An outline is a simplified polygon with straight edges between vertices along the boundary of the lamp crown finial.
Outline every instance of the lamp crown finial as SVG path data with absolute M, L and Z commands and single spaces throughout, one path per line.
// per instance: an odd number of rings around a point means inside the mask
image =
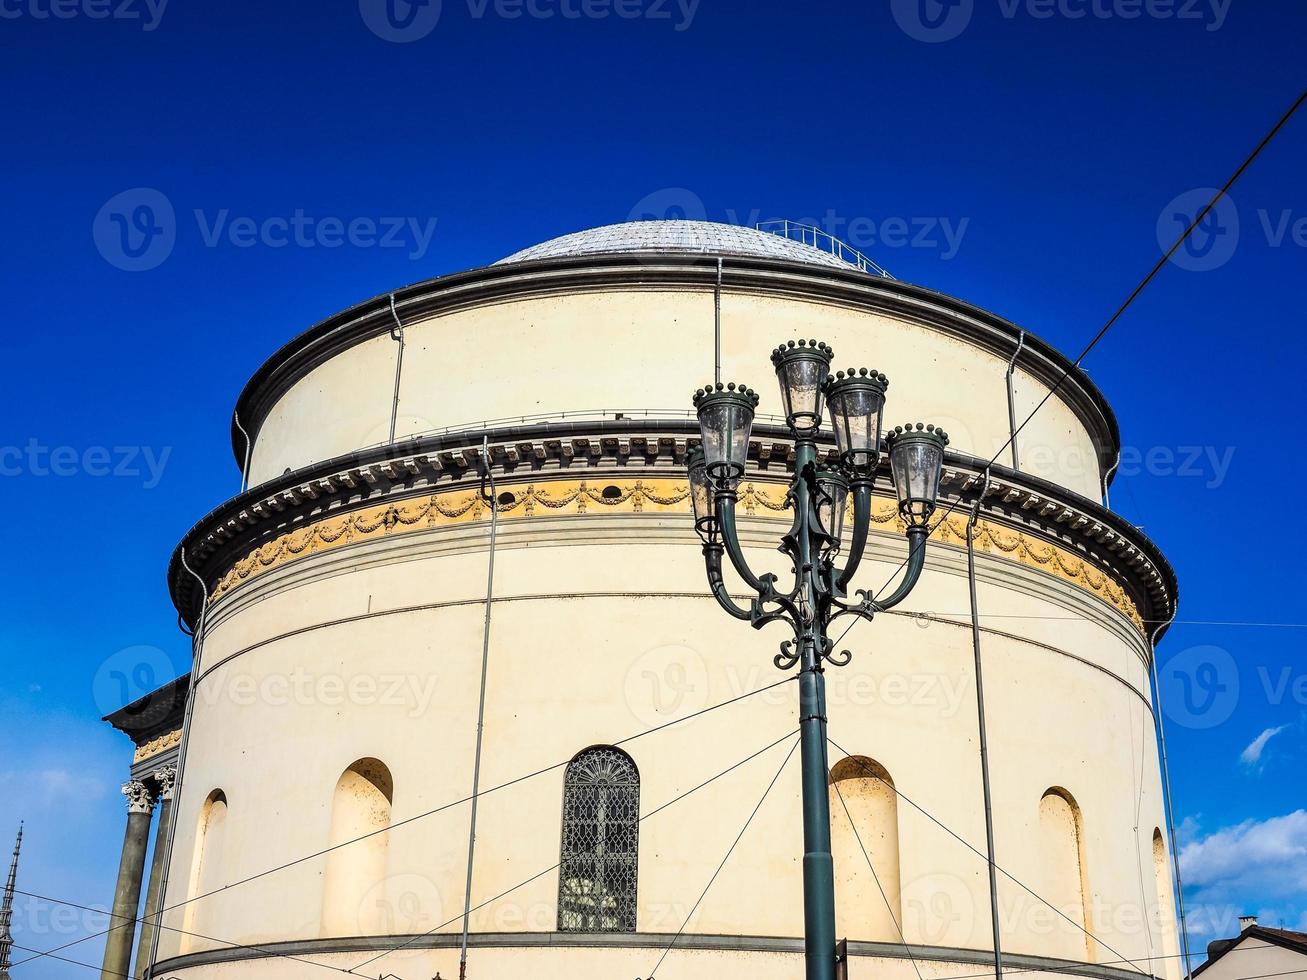
M 801 352 L 811 358 L 814 354 L 829 363 L 834 357 L 834 350 L 827 343 L 810 339 L 788 340 L 779 345 L 771 352 L 772 363 L 777 366 L 788 357 L 797 356 L 795 352 Z
M 887 434 L 887 443 L 891 443 L 903 435 L 914 435 L 919 432 L 937 437 L 945 445 L 949 445 L 949 438 L 945 430 L 932 424 L 918 423 L 910 423 L 905 426 L 895 426 L 893 430 Z
M 699 406 L 704 399 L 713 396 L 732 396 L 745 399 L 755 409 L 759 402 L 759 396 L 754 390 L 742 384 L 731 383 L 725 384 L 719 382 L 715 384 L 706 385 L 702 388 L 695 391 L 692 401 L 695 406 Z

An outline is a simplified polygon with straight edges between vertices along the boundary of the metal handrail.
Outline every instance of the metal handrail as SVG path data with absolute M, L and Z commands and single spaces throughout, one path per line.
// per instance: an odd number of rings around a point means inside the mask
M 755 230 L 771 233 L 792 241 L 796 240 L 803 244 L 828 253 L 866 273 L 889 279 L 895 279 L 890 273 L 857 249 L 818 227 L 787 219 L 777 219 L 754 223 Z M 798 234 L 797 240 L 794 233 Z

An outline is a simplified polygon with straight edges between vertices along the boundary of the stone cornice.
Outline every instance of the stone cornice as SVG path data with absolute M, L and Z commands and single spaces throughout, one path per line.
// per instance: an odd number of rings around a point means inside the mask
M 184 674 L 106 716 L 102 719 L 129 736 L 138 748 L 147 744 L 161 735 L 180 728 L 182 723 L 190 680 L 189 674 Z
M 185 547 L 189 566 L 202 577 L 211 596 L 221 591 L 223 578 L 254 551 L 290 534 L 305 532 L 325 519 L 368 511 L 381 520 L 393 509 L 378 505 L 406 503 L 454 489 L 473 500 L 479 483 L 480 437 L 481 433 L 450 437 L 417 439 L 328 461 L 264 484 L 226 503 L 195 525 L 174 554 L 168 575 L 174 601 L 185 622 L 194 626 L 203 597 L 197 582 L 182 566 L 178 554 Z M 989 524 L 1014 531 L 1088 562 L 1121 584 L 1148 632 L 1173 617 L 1176 594 L 1175 574 L 1155 546 L 1137 529 L 1095 503 L 1038 478 L 995 466 L 980 510 Z M 516 484 L 571 477 L 585 479 L 594 486 L 680 478 L 687 444 L 697 441 L 697 425 L 690 420 L 642 421 L 621 420 L 598 423 L 553 423 L 486 432 L 498 481 Z M 941 509 L 956 508 L 940 536 L 959 535 L 962 520 L 982 488 L 981 460 L 949 453 L 941 493 Z M 786 479 L 794 449 L 782 429 L 756 425 L 750 449 L 751 476 L 764 484 Z M 889 487 L 888 467 L 883 463 L 878 485 Z
M 462 272 L 395 289 L 395 307 L 405 323 L 481 305 L 533 296 L 598 290 L 668 288 L 714 288 L 717 280 L 716 256 L 630 253 L 517 262 Z M 728 256 L 723 259 L 722 288 L 831 303 L 871 312 L 892 314 L 973 343 L 1006 360 L 1017 350 L 1021 327 L 967 302 L 920 286 L 867 275 L 859 271 L 781 260 Z M 382 294 L 327 318 L 276 351 L 253 376 L 238 398 L 231 434 L 237 465 L 244 466 L 247 445 L 241 427 L 254 439 L 272 404 L 306 373 L 342 351 L 393 329 L 389 294 Z M 1109 472 L 1120 450 L 1119 428 L 1109 404 L 1093 382 L 1052 346 L 1027 331 L 1017 365 L 1050 388 L 1062 380 L 1058 392 L 1080 418 L 1093 440 L 1102 472 Z
M 423 934 L 297 940 L 222 947 L 173 957 L 155 965 L 154 976 L 216 964 L 288 956 L 328 955 L 334 953 L 364 953 L 390 949 L 447 949 L 459 947 L 462 938 L 458 932 L 430 932 Z M 669 933 L 642 933 L 474 932 L 468 936 L 469 947 L 484 948 L 662 949 L 667 946 Z M 902 959 L 982 966 L 993 964 L 993 954 L 988 950 L 920 944 L 849 940 L 848 953 L 856 957 Z M 679 934 L 675 944 L 684 951 L 731 952 L 756 952 L 801 955 L 804 939 L 785 937 L 686 933 Z M 1125 968 L 1005 951 L 1004 962 L 1017 971 L 1071 975 L 1108 980 L 1151 980 L 1148 974 Z
M 489 508 L 474 485 L 369 505 L 324 517 L 291 530 L 245 554 L 213 587 L 209 596 L 214 602 L 267 572 L 296 560 L 367 541 L 488 520 Z M 497 511 L 500 521 L 619 513 L 634 514 L 666 513 L 686 515 L 688 525 L 690 488 L 684 477 L 668 474 L 629 481 L 629 477 L 598 474 L 598 479 L 550 478 L 499 481 Z M 974 532 L 977 551 L 1010 559 L 1075 584 L 1117 610 L 1143 631 L 1143 623 L 1135 604 L 1116 577 L 1094 560 L 1036 534 L 1019 531 L 987 519 L 979 519 Z M 785 482 L 749 479 L 739 489 L 741 518 L 773 518 L 787 527 L 791 519 Z M 878 495 L 873 501 L 871 532 L 901 537 L 906 529 L 894 499 Z M 938 543 L 958 546 L 965 539 L 967 515 L 956 513 L 942 518 L 932 538 Z

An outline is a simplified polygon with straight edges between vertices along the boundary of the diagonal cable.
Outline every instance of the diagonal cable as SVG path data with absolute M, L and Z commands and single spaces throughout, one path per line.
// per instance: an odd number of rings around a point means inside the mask
M 666 957 L 671 951 L 717 878 L 778 780 L 801 740 L 796 739 L 767 787 L 701 893 L 668 945 L 663 951 L 647 980 L 653 980 Z
M 912 965 L 918 980 L 922 980 L 922 974 L 910 947 L 906 940 L 903 930 L 877 874 L 865 845 L 849 810 L 846 802 L 840 789 L 838 780 L 832 780 L 832 785 L 835 789 L 845 815 L 861 850 L 888 912 L 898 934 L 900 942 Z
M 223 950 L 244 949 L 263 953 L 272 958 L 283 958 L 337 972 L 348 973 L 346 969 L 254 944 L 238 943 L 204 934 L 175 927 L 159 924 L 159 929 L 220 944 Z M 107 915 L 112 918 L 129 919 L 133 917 L 107 912 L 102 909 L 15 888 L 14 893 L 52 904 L 94 913 Z M 53 959 L 62 959 L 52 956 Z
M 641 823 L 740 767 L 798 733 L 794 729 L 760 749 L 638 818 L 636 822 Z M 403 949 L 462 918 L 461 914 L 437 925 L 423 933 L 411 937 L 400 945 L 383 950 L 346 971 L 353 973 L 386 956 Z M 468 912 L 475 911 L 495 902 L 516 890 L 560 868 L 561 860 L 474 906 Z M 603 845 L 615 831 L 609 831 L 597 844 Z
M 1198 226 L 1224 197 L 1275 136 L 1287 123 L 1307 98 L 1307 90 L 1304 90 L 1202 210 L 1195 217 L 1095 335 L 1024 420 L 1011 434 L 990 459 L 985 468 L 992 466 L 1043 406 L 1060 388 L 1074 370 L 1078 370 L 1082 362 L 1108 332 Z M 942 517 L 931 526 L 926 536 L 928 540 L 937 528 L 946 520 L 961 502 L 960 495 L 948 508 Z M 909 561 L 905 558 L 893 571 L 876 595 L 881 594 Z M 833 645 L 838 645 L 859 620 L 856 616 Z
M 445 804 L 343 842 L 300 857 L 150 913 L 149 918 L 161 921 L 164 914 L 224 891 L 275 873 L 350 845 L 393 830 L 468 802 L 474 797 L 469 796 Z M 626 737 L 610 744 L 619 746 L 768 691 L 798 679 L 794 676 L 787 676 L 782 680 L 734 697 Z M 147 916 L 140 916 L 42 952 L 38 952 L 14 963 L 12 969 L 50 954 L 62 951 L 85 942 L 144 921 Z M 482 797 L 568 765 L 569 758 L 499 784 L 481 791 L 478 796 Z
M 978 849 L 917 803 L 905 795 L 891 781 L 885 780 L 865 765 L 860 758 L 851 754 L 828 736 L 827 741 L 849 759 L 858 763 L 867 774 L 881 781 L 898 796 L 974 853 L 988 862 L 988 856 Z M 1150 975 L 1139 969 L 1136 960 L 1129 958 L 1098 937 L 1094 935 L 1001 866 L 995 863 L 994 867 L 1010 880 L 1089 938 L 1134 967 L 1139 972 L 1145 976 Z

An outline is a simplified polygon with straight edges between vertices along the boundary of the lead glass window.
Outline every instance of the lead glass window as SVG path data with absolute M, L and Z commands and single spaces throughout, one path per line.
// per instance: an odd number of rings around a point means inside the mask
M 597 747 L 582 752 L 566 767 L 561 846 L 558 929 L 562 931 L 583 932 L 635 932 L 636 926 L 637 861 L 639 806 L 639 773 L 632 759 L 614 747 Z

